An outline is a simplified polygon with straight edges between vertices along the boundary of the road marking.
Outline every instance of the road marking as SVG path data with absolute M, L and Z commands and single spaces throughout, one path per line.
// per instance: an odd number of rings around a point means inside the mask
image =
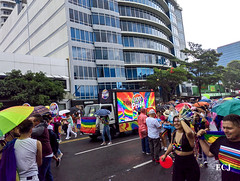
M 104 149 L 104 148 L 113 146 L 121 144 L 132 141 L 138 140 L 139 138 L 140 137 L 132 139 L 131 139 L 123 141 L 116 143 L 112 143 L 114 144 L 99 147 L 84 151 L 76 153 L 75 154 L 75 155 L 79 155 L 90 152 L 97 150 Z
M 63 141 L 59 144 L 62 144 L 72 142 L 86 139 L 91 139 L 88 137 L 82 137 L 84 138 L 80 138 L 69 140 Z
M 133 169 L 135 169 L 143 166 L 148 164 L 152 162 L 152 160 L 149 160 L 149 161 L 142 163 L 133 167 Z

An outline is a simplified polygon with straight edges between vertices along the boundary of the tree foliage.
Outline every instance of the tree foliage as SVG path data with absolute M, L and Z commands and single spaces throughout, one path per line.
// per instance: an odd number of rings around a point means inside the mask
M 172 99 L 175 94 L 176 89 L 178 85 L 185 81 L 187 81 L 187 77 L 188 73 L 186 69 L 183 68 L 185 67 L 180 66 L 176 68 L 171 67 L 173 68 L 167 69 L 168 70 L 154 68 L 154 74 L 147 77 L 147 83 L 149 84 L 150 88 L 157 90 L 160 86 L 163 91 L 164 94 L 167 95 Z
M 217 62 L 219 61 L 219 57 L 223 54 L 215 52 L 215 50 L 211 49 L 204 49 L 203 50 L 202 45 L 189 42 L 189 45 L 190 49 L 185 48 L 185 49 L 181 51 L 187 56 L 187 57 L 186 61 L 177 60 L 177 58 L 175 61 L 180 64 L 185 65 L 191 75 L 189 78 L 193 84 L 197 86 L 201 97 L 201 87 L 204 85 L 214 84 L 218 82 L 221 78 L 222 76 L 222 72 L 224 68 L 223 66 L 217 66 Z M 192 61 L 189 61 L 189 57 L 190 59 Z
M 10 71 L 12 72 L 6 73 L 6 77 L 2 80 L 0 82 L 0 88 L 1 86 L 0 94 L 0 98 L 3 99 L 11 100 L 16 101 L 22 103 L 28 103 L 33 106 L 40 105 L 48 105 L 52 102 L 57 101 L 63 99 L 64 94 L 65 92 L 62 83 L 59 81 L 54 81 L 50 79 L 42 72 L 37 73 L 33 73 L 29 71 L 24 75 L 22 74 L 20 70 L 14 70 Z
M 223 81 L 224 86 L 230 89 L 236 90 L 240 90 L 240 60 L 234 60 L 227 64 L 227 67 L 224 69 L 222 81 Z

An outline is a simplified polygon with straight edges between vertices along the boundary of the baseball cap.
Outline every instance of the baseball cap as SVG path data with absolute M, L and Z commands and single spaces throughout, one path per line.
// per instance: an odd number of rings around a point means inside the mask
M 156 114 L 155 110 L 153 109 L 152 109 L 147 113 L 150 114 Z

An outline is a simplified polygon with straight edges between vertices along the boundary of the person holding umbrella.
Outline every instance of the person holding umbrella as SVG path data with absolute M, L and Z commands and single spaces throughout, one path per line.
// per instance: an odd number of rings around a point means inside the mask
M 106 145 L 105 136 L 106 133 L 109 139 L 109 141 L 108 145 L 112 144 L 110 132 L 109 120 L 109 116 L 107 115 L 103 116 L 100 116 L 100 119 L 103 125 L 104 125 L 102 135 L 103 143 L 100 145 Z

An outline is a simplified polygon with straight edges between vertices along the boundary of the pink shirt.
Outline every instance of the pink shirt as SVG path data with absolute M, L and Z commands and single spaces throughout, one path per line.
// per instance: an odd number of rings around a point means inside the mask
M 138 123 L 139 129 L 138 127 L 139 133 L 140 139 L 141 139 L 147 136 L 147 129 L 146 120 L 147 116 L 145 114 L 141 113 L 138 117 Z

